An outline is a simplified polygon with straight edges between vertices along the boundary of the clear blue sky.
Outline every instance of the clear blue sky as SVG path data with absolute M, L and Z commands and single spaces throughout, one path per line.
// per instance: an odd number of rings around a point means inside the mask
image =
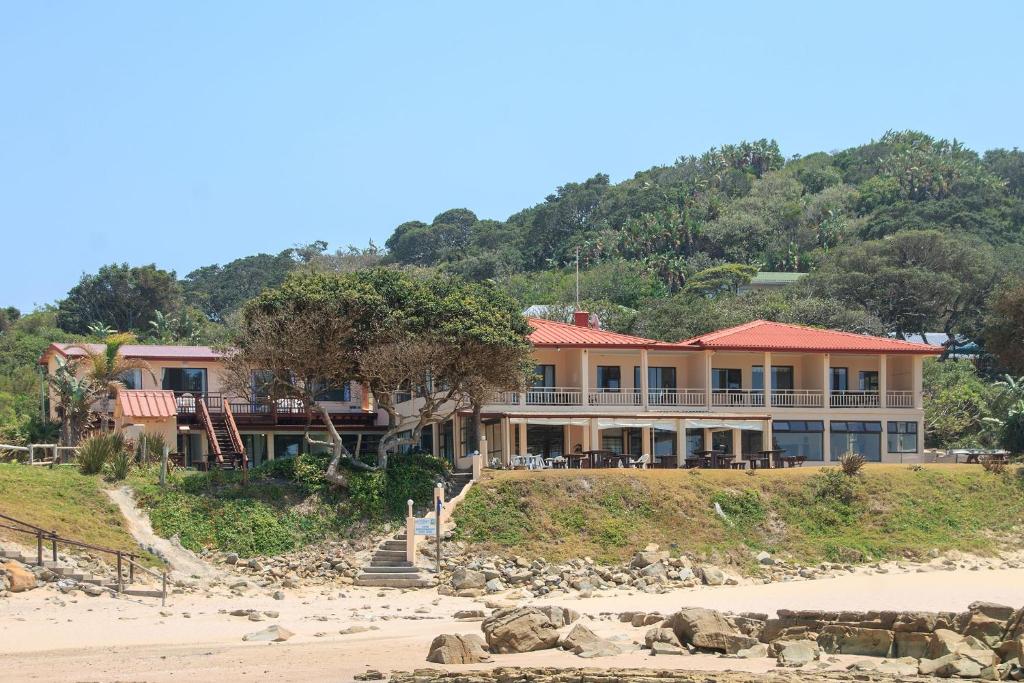
M 400 221 L 431 218 L 446 208 L 466 206 L 482 217 L 499 218 L 540 201 L 558 185 L 603 171 L 618 181 L 641 169 L 728 142 L 774 136 L 786 155 L 854 146 L 891 129 L 916 128 L 941 137 L 957 137 L 974 149 L 1022 146 L 1024 2 L 685 3 L 661 2 L 358 3 L 324 2 L 8 2 L 0 6 L 0 304 L 26 308 L 58 300 L 83 274 L 109 262 L 154 263 L 183 275 L 198 266 L 323 238 L 334 246 L 384 240 Z

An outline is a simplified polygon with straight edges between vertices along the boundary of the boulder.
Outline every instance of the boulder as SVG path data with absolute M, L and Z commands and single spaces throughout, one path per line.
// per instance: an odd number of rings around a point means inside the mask
M 892 630 L 898 632 L 912 632 L 925 633 L 934 631 L 937 627 L 938 615 L 933 612 L 903 612 L 898 615 L 892 626 Z
M 725 585 L 727 578 L 725 572 L 718 567 L 713 565 L 705 565 L 700 568 L 700 576 L 704 584 L 712 586 Z
M 937 659 L 955 652 L 957 647 L 965 640 L 965 637 L 953 631 L 945 629 L 937 629 L 931 637 L 925 655 L 925 659 Z
M 558 637 L 557 627 L 545 613 L 536 608 L 523 607 L 504 610 L 499 610 L 483 621 L 481 626 L 490 650 L 498 654 L 519 653 L 552 648 L 557 645 Z
M 474 589 L 483 589 L 486 584 L 484 573 L 463 567 L 457 567 L 452 574 L 452 585 L 455 590 Z
M 816 641 L 826 653 L 845 654 L 878 657 L 886 657 L 890 655 L 894 640 L 894 635 L 892 631 L 880 629 L 863 628 L 838 625 L 824 626 Z
M 680 646 L 662 642 L 654 642 L 651 648 L 651 654 L 655 656 L 666 655 L 688 655 L 689 651 Z
M 453 614 L 453 618 L 460 621 L 482 621 L 486 616 L 483 610 L 458 610 Z
M 672 629 L 681 643 L 689 643 L 696 647 L 734 654 L 740 650 L 751 647 L 758 642 L 756 639 L 742 634 L 718 611 L 704 608 L 691 607 L 682 609 L 666 619 L 666 626 Z
M 491 657 L 484 648 L 484 641 L 477 634 L 443 634 L 436 637 L 431 643 L 427 658 L 428 662 L 443 664 L 475 664 L 489 661 Z
M 563 649 L 571 651 L 577 654 L 597 644 L 604 639 L 595 634 L 591 629 L 584 624 L 580 623 L 575 625 L 570 631 L 559 640 L 558 645 Z
M 893 652 L 893 656 L 902 658 L 907 657 L 911 657 L 915 659 L 925 658 L 931 638 L 931 634 L 927 633 L 909 632 L 898 631 L 894 633 Z
M 640 574 L 645 577 L 653 578 L 666 577 L 668 573 L 668 570 L 662 562 L 658 561 L 648 565 L 641 570 Z
M 773 643 L 778 666 L 785 667 L 799 667 L 820 659 L 820 649 L 816 642 L 808 640 L 797 640 L 787 641 L 783 640 Z
M 981 601 L 972 602 L 968 607 L 968 611 L 972 614 L 980 614 L 997 621 L 1006 622 L 1011 619 L 1015 612 L 1014 608 L 1004 605 L 996 603 Z
M 630 563 L 630 567 L 637 569 L 642 569 L 652 564 L 669 559 L 669 552 L 659 551 L 655 549 L 642 551 L 635 554 Z
M 984 668 L 981 664 L 972 659 L 955 653 L 951 653 L 935 659 L 924 659 L 919 662 L 918 673 L 922 676 L 932 676 L 942 678 L 958 677 L 963 678 L 976 678 L 980 677 Z
M 282 642 L 287 640 L 294 636 L 293 632 L 279 625 L 272 625 L 260 631 L 254 632 L 243 636 L 243 641 L 256 642 Z
M 976 638 L 990 647 L 994 647 L 1003 641 L 1003 637 L 1006 630 L 1006 619 L 996 619 L 987 614 L 980 612 L 973 612 L 963 626 L 961 634 Z
M 669 628 L 655 627 L 648 630 L 645 634 L 644 640 L 646 648 L 651 648 L 654 643 L 664 643 L 680 647 L 681 643 L 673 630 Z
M 7 561 L 2 566 L 4 572 L 8 576 L 9 590 L 14 593 L 30 590 L 36 588 L 36 578 L 34 574 L 19 563 L 15 561 Z
M 740 658 L 760 658 L 767 657 L 769 652 L 768 644 L 758 643 L 750 647 L 740 650 L 735 655 Z
M 561 628 L 573 623 L 580 618 L 580 614 L 576 611 L 570 608 L 565 608 L 557 606 L 545 606 L 536 608 L 540 611 L 554 624 L 556 628 Z

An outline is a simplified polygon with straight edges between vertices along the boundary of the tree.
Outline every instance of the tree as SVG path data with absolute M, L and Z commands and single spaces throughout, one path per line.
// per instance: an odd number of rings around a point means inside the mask
M 156 378 L 150 365 L 141 359 L 127 358 L 121 354 L 122 347 L 135 341 L 134 336 L 129 333 L 119 333 L 107 337 L 103 342 L 101 350 L 95 350 L 88 345 L 80 344 L 71 346 L 85 354 L 82 362 L 87 368 L 86 377 L 97 392 L 101 392 L 106 396 L 112 396 L 124 388 L 126 376 L 136 370 L 147 372 L 155 382 Z M 104 410 L 101 414 L 101 426 L 105 432 L 109 424 L 109 414 Z
M 385 244 L 392 258 L 399 263 L 412 265 L 431 266 L 452 258 L 459 258 L 470 244 L 473 226 L 478 222 L 476 215 L 467 209 L 451 209 L 436 216 L 430 226 L 418 221 L 407 222 L 399 226 Z
M 994 446 L 994 435 L 989 420 L 992 416 L 993 391 L 977 374 L 973 365 L 969 361 L 925 359 L 923 377 L 925 448 L 956 448 Z
M 57 324 L 68 332 L 87 334 L 91 324 L 102 323 L 120 331 L 140 331 L 145 329 L 157 310 L 174 314 L 182 304 L 181 291 L 173 272 L 163 271 L 152 264 L 144 266 L 134 267 L 125 263 L 102 266 L 95 275 L 83 275 L 79 283 L 72 288 L 65 299 L 58 305 Z
M 494 391 L 519 389 L 526 375 L 494 375 L 495 368 L 516 366 L 507 358 L 516 357 L 525 365 L 529 350 L 526 339 L 529 329 L 513 301 L 488 284 L 475 284 L 437 273 L 378 268 L 348 273 L 295 273 L 278 288 L 263 293 L 245 307 L 235 349 L 228 359 L 232 384 L 244 392 L 252 371 L 258 369 L 271 374 L 274 395 L 298 398 L 320 417 L 328 432 L 332 458 L 327 475 L 335 484 L 345 484 L 338 467 L 343 460 L 360 467 L 346 450 L 326 408 L 317 399 L 320 388 L 355 381 L 368 386 L 378 407 L 388 415 L 389 424 L 380 441 L 376 467 L 385 468 L 389 457 L 399 446 L 418 442 L 423 427 L 443 421 L 460 407 L 466 407 L 485 384 Z M 397 393 L 410 392 L 417 397 L 412 435 L 403 438 Z
M 55 371 L 47 378 L 56 400 L 56 409 L 61 425 L 61 443 L 66 446 L 75 446 L 88 428 L 92 415 L 92 407 L 95 401 L 102 396 L 105 388 L 87 376 L 79 377 L 80 360 L 75 359 L 70 361 L 59 360 Z
M 994 355 L 1001 364 L 1012 373 L 1024 375 L 1024 298 L 1024 279 L 1018 279 L 1007 283 L 996 289 L 991 299 L 985 321 L 983 336 L 985 349 Z
M 279 285 L 289 273 L 297 267 L 300 258 L 296 249 L 287 249 L 275 255 L 262 253 L 233 260 L 222 266 L 215 264 L 199 268 L 187 274 L 182 283 L 184 291 L 190 303 L 198 307 L 211 321 L 222 322 L 248 300 L 258 295 L 262 290 Z M 305 252 L 305 260 L 313 260 L 321 257 L 316 245 Z M 174 311 L 160 308 L 167 314 Z
M 4 332 L 22 315 L 16 307 L 10 306 L 4 308 L 0 308 L 0 333 Z
M 757 267 L 742 264 L 728 263 L 703 270 L 691 276 L 684 286 L 684 291 L 705 296 L 713 296 L 722 292 L 736 294 L 740 286 L 748 284 L 758 271 Z

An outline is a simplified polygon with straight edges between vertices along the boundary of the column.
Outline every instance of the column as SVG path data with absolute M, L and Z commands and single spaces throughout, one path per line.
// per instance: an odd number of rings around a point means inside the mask
M 581 406 L 589 406 L 589 389 L 590 385 L 589 378 L 589 358 L 587 349 L 580 349 L 580 375 L 581 397 Z
M 712 450 L 712 430 L 709 428 L 703 428 L 703 450 Z
M 913 399 L 913 405 L 916 410 L 923 410 L 922 395 L 923 389 L 922 384 L 923 357 L 919 356 L 911 356 L 912 377 Z
M 883 354 L 879 356 L 879 406 L 884 409 L 888 408 L 887 387 L 887 355 Z
M 764 420 L 764 428 L 762 434 L 762 449 L 768 450 L 773 448 L 773 430 L 772 419 L 771 418 Z
M 742 453 L 742 429 L 732 429 L 732 454 L 738 461 Z
M 454 459 L 456 463 L 465 455 L 462 443 L 462 417 L 456 412 L 452 414 L 453 434 L 453 447 Z
M 917 445 L 916 454 L 923 454 L 924 446 L 924 419 L 922 414 L 917 421 Z M 883 424 L 883 433 L 882 438 L 885 439 L 887 433 L 885 433 L 887 426 Z
M 709 350 L 704 350 L 704 370 L 705 406 L 710 409 L 712 405 L 712 357 L 713 351 Z M 709 443 L 706 438 L 705 445 L 706 448 L 710 448 Z M 704 431 L 707 435 L 707 430 Z
M 441 431 L 444 423 L 436 422 L 432 425 L 431 434 L 431 444 L 432 454 L 436 457 L 441 457 L 440 448 Z
M 584 451 L 592 450 L 591 441 L 591 432 L 593 419 L 588 419 L 582 430 L 582 447 Z
M 831 407 L 831 377 L 830 354 L 824 353 L 822 356 L 822 373 L 823 401 L 823 408 L 827 409 Z
M 686 451 L 686 431 L 688 420 L 684 420 L 676 419 L 676 445 L 677 467 L 684 468 Z
M 367 412 L 371 410 L 371 392 L 367 383 L 361 383 L 361 409 Z
M 500 424 L 501 434 L 502 458 L 502 464 L 506 467 L 510 466 L 512 452 L 511 445 L 511 424 L 508 417 L 503 417 Z
M 601 448 L 600 430 L 597 418 L 591 418 L 589 427 L 591 448 L 592 449 L 596 450 Z
M 274 432 L 268 432 L 266 436 L 267 445 L 266 446 L 266 456 L 267 460 L 273 460 L 275 451 L 274 444 Z
M 648 375 L 649 363 L 649 355 L 647 349 L 642 349 L 640 361 L 640 377 L 641 405 L 644 411 L 647 411 L 649 406 L 649 379 Z
M 641 427 L 641 454 L 649 454 L 653 459 L 652 428 L 651 427 Z
M 827 418 L 823 421 L 824 429 L 822 436 L 823 442 L 823 460 L 826 464 L 831 461 L 830 429 L 830 422 Z
M 772 406 L 772 379 L 771 381 L 772 373 L 771 369 L 772 363 L 772 353 L 766 351 L 763 355 L 763 406 L 767 408 Z
M 570 452 L 572 448 L 571 439 L 571 425 L 564 425 L 563 428 L 563 454 Z
M 527 424 L 523 422 L 517 425 L 518 429 L 519 442 L 517 455 L 522 455 L 527 453 Z

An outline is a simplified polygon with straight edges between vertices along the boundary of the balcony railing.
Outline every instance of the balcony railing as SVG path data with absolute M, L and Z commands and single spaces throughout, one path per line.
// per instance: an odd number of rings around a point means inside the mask
M 795 408 L 821 408 L 823 405 L 823 392 L 819 390 L 797 390 L 790 389 L 786 390 L 772 390 L 772 407 Z
M 657 408 L 664 407 L 668 408 L 683 407 L 705 407 L 705 393 L 703 389 L 693 389 L 686 388 L 682 389 L 649 389 L 648 403 L 650 407 Z
M 712 406 L 717 407 L 764 407 L 764 392 L 760 390 L 726 389 L 714 389 L 712 392 Z
M 887 408 L 914 408 L 914 394 L 910 391 L 887 391 Z
M 879 391 L 839 391 L 833 390 L 831 393 L 830 404 L 832 408 L 878 408 L 880 405 Z
M 590 390 L 588 394 L 588 400 L 590 405 L 610 406 L 640 406 L 642 402 L 642 396 L 640 392 L 631 390 L 609 389 L 604 389 L 600 388 Z

